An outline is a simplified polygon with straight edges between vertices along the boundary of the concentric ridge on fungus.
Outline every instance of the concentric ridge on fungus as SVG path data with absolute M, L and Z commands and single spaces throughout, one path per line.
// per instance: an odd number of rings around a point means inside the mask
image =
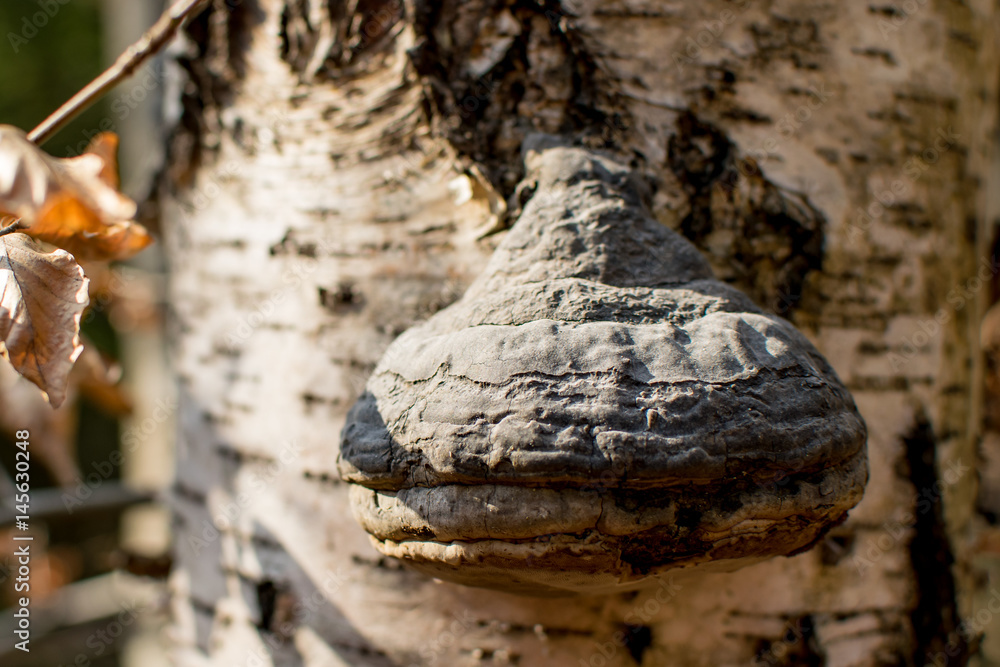
M 809 548 L 860 500 L 867 478 L 866 429 L 848 392 L 813 346 L 788 321 L 762 312 L 743 294 L 714 279 L 706 261 L 691 244 L 650 217 L 642 205 L 639 187 L 625 166 L 582 149 L 551 148 L 529 153 L 526 163 L 536 191 L 483 273 L 460 301 L 403 334 L 388 350 L 347 419 L 341 450 L 340 471 L 352 485 L 352 507 L 378 549 L 437 577 L 472 585 L 541 594 L 614 590 L 670 568 L 712 562 L 723 570 Z

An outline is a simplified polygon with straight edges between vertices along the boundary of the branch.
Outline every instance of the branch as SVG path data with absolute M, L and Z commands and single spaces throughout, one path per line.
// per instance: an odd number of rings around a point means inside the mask
M 4 227 L 0 228 L 0 237 L 19 231 L 22 227 L 20 219 L 16 219 L 10 224 Z M 0 216 L 0 220 L 3 220 L 3 216 Z
M 38 145 L 43 144 L 75 117 L 119 83 L 133 74 L 141 65 L 167 45 L 187 19 L 206 7 L 211 0 L 177 0 L 137 42 L 132 45 L 118 58 L 114 64 L 70 99 L 28 134 L 28 139 Z

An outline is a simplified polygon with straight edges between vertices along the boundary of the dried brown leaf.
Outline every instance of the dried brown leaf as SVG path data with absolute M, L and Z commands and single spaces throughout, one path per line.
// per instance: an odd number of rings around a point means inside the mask
M 19 373 L 37 385 L 48 397 L 50 404 L 57 407 L 64 401 L 69 374 L 75 361 L 82 351 L 79 330 L 82 313 L 88 304 L 88 281 L 72 256 L 63 250 L 45 253 L 25 235 L 15 233 L 0 238 L 0 351 Z
M 34 224 L 24 231 L 29 235 L 67 250 L 80 260 L 110 260 L 130 257 L 148 246 L 153 241 L 144 227 L 130 221 L 104 222 L 76 198 L 65 193 L 58 193 L 52 197 L 47 205 L 43 208 Z
M 92 139 L 83 155 L 92 154 L 104 161 L 102 167 L 98 173 L 100 180 L 110 187 L 117 191 L 120 187 L 117 158 L 120 142 L 118 136 L 111 132 L 103 132 Z
M 110 133 L 98 135 L 84 154 L 75 158 L 61 159 L 50 156 L 29 141 L 20 129 L 0 124 L 0 216 L 8 215 L 19 218 L 26 234 L 70 251 L 79 259 L 106 260 L 124 259 L 147 247 L 153 240 L 144 228 L 132 220 L 136 213 L 136 203 L 116 190 L 118 183 L 116 155 L 118 138 Z

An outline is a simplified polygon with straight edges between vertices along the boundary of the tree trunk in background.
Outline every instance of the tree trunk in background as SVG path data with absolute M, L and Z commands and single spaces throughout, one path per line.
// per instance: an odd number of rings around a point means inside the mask
M 175 133 L 161 205 L 172 275 L 173 351 L 181 398 L 178 479 L 173 491 L 178 568 L 173 580 L 179 665 L 520 665 L 806 665 L 963 664 L 982 632 L 987 655 L 999 635 L 982 537 L 993 531 L 976 511 L 976 467 L 982 398 L 978 322 L 990 296 L 994 204 L 986 196 L 996 119 L 998 9 L 990 2 L 815 3 L 802 0 L 534 2 L 339 0 L 217 0 L 215 9 L 193 24 L 183 115 Z M 661 588 L 605 598 L 530 599 L 436 582 L 378 556 L 352 518 L 335 466 L 340 429 L 378 356 L 396 335 L 461 296 L 515 215 L 520 143 L 531 130 L 561 134 L 585 145 L 623 151 L 657 186 L 654 215 L 698 244 L 723 279 L 745 290 L 764 307 L 789 318 L 815 342 L 853 392 L 870 431 L 871 478 L 863 504 L 815 550 L 729 574 L 677 574 Z

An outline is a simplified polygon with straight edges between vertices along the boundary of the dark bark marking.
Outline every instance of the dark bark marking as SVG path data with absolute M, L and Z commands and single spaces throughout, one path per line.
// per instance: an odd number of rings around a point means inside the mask
M 856 535 L 852 532 L 847 533 L 829 534 L 820 544 L 820 556 L 822 564 L 826 566 L 835 566 L 852 552 L 856 541 Z
M 289 229 L 281 240 L 269 248 L 269 254 L 272 256 L 285 256 L 294 255 L 315 259 L 318 255 L 318 244 L 313 241 L 303 240 L 299 239 L 294 229 Z
M 320 405 L 336 406 L 341 404 L 342 399 L 338 397 L 326 397 L 310 392 L 306 392 L 301 395 L 301 399 L 308 409 Z
M 511 196 L 524 175 L 519 152 L 525 135 L 540 130 L 571 136 L 588 146 L 619 149 L 632 123 L 617 95 L 615 84 L 585 47 L 583 37 L 573 25 L 572 18 L 558 2 L 521 0 L 509 3 L 484 2 L 419 3 L 415 26 L 421 43 L 409 52 L 414 69 L 424 78 L 430 116 L 435 119 L 435 124 L 460 153 L 480 164 L 483 172 L 505 198 Z M 486 29 L 502 12 L 511 12 L 520 30 L 504 54 L 487 71 L 476 78 L 465 69 L 471 58 L 493 46 L 495 37 Z M 540 90 L 541 83 L 566 82 L 569 91 L 565 99 L 552 98 L 547 90 Z M 546 121 L 541 128 L 536 110 L 557 108 L 558 121 Z M 542 58 L 531 59 L 530 49 L 547 54 Z
M 297 599 L 286 584 L 277 584 L 269 579 L 255 585 L 260 617 L 256 627 L 263 632 L 269 633 L 277 637 L 283 644 L 293 637 L 295 629 L 298 624 Z
M 810 273 L 822 271 L 825 217 L 806 198 L 783 190 L 766 180 L 754 160 L 740 156 L 737 148 L 721 130 L 688 112 L 678 118 L 676 132 L 668 142 L 667 168 L 688 200 L 689 212 L 680 222 L 680 231 L 702 249 L 710 245 L 707 241 L 714 232 L 726 230 L 732 233 L 734 244 L 720 260 L 728 262 L 730 275 L 722 274 L 750 295 L 762 307 L 787 318 L 796 310 L 818 308 L 819 304 L 806 298 L 806 286 Z
M 275 604 L 277 596 L 277 588 L 273 582 L 266 580 L 256 585 L 256 592 L 260 615 L 258 627 L 263 630 L 269 629 L 273 620 Z
M 652 630 L 649 626 L 641 625 L 625 625 L 624 630 L 624 646 L 637 665 L 642 665 L 643 657 L 647 650 L 653 643 L 653 635 Z
M 318 483 L 322 485 L 338 486 L 342 483 L 339 478 L 326 472 L 315 472 L 307 470 L 303 472 L 303 478 L 309 481 Z
M 198 490 L 186 485 L 178 479 L 172 487 L 172 491 L 175 496 L 186 500 L 197 505 L 206 505 L 207 501 L 205 494 Z
M 318 287 L 319 304 L 333 314 L 340 315 L 350 312 L 358 312 L 363 310 L 366 301 L 364 296 L 351 281 L 342 281 L 333 289 Z
M 869 5 L 868 9 L 870 13 L 883 15 L 888 17 L 905 16 L 904 12 L 899 8 L 893 5 Z
M 122 569 L 135 576 L 146 577 L 157 580 L 167 580 L 173 567 L 173 558 L 168 554 L 162 554 L 154 556 L 148 556 L 128 550 L 121 550 L 115 553 L 115 569 Z
M 385 570 L 395 572 L 407 571 L 403 565 L 399 560 L 387 557 L 367 558 L 355 554 L 351 557 L 353 564 L 363 567 L 368 567 L 381 570 Z
M 898 65 L 892 52 L 884 49 L 870 47 L 865 49 L 857 48 L 852 48 L 852 53 L 856 55 L 878 59 L 880 59 L 887 65 L 896 67 Z
M 216 614 L 216 608 L 214 604 L 210 602 L 200 600 L 193 597 L 188 598 L 192 608 L 195 612 L 214 618 Z
M 312 41 L 316 41 L 313 27 L 309 24 L 308 9 L 308 4 L 306 0 L 291 0 L 285 4 L 280 16 L 280 29 L 279 34 L 280 44 L 279 51 L 281 58 L 287 62 L 296 70 L 301 70 L 305 68 L 313 44 L 305 44 L 307 38 L 312 37 Z M 299 22 L 303 25 L 294 25 Z
M 287 0 L 280 16 L 280 56 L 304 80 L 330 80 L 353 76 L 364 72 L 368 61 L 391 45 L 396 26 L 407 16 L 403 0 L 329 0 L 324 20 L 334 32 L 332 44 L 324 40 L 323 26 L 313 25 L 309 17 L 309 2 L 305 0 Z M 326 49 L 326 53 L 317 53 L 320 48 Z
M 218 144 L 217 137 L 220 131 L 219 111 L 231 101 L 237 85 L 243 77 L 245 69 L 245 54 L 249 48 L 249 37 L 253 23 L 263 21 L 263 14 L 256 4 L 245 0 L 216 0 L 209 7 L 185 26 L 184 34 L 194 46 L 194 54 L 178 56 L 176 62 L 184 70 L 191 85 L 184 86 L 181 95 L 181 115 L 169 138 L 165 171 L 167 185 L 182 188 L 190 185 L 196 172 L 205 161 L 204 149 L 213 150 Z
M 265 580 L 256 584 L 256 594 L 260 615 L 257 628 L 265 632 L 271 632 L 284 640 L 291 639 L 296 623 L 296 599 L 287 586 L 277 584 L 270 580 Z
M 774 640 L 760 640 L 752 664 L 756 666 L 781 667 L 824 667 L 826 658 L 823 651 L 815 635 L 815 626 L 811 614 L 789 620 L 786 632 L 781 638 Z
M 215 446 L 214 451 L 220 458 L 236 466 L 253 465 L 263 466 L 276 464 L 277 458 L 265 454 L 246 452 L 240 450 L 228 444 L 220 443 Z
M 954 558 L 946 531 L 941 494 L 936 491 L 941 487 L 936 462 L 938 440 L 926 415 L 919 413 L 910 431 L 904 438 L 906 462 L 910 479 L 925 508 L 918 504 L 914 526 L 914 534 L 909 549 L 916 587 L 916 605 L 910 614 L 915 640 L 912 658 L 913 664 L 922 665 L 930 661 L 932 656 L 942 656 L 945 661 L 933 663 L 948 667 L 967 664 L 972 651 L 965 633 L 959 631 L 961 620 L 958 613 L 956 599 L 956 584 L 953 572 Z
M 779 16 L 772 14 L 768 23 L 755 23 L 749 28 L 758 52 L 755 57 L 762 64 L 784 59 L 790 60 L 797 69 L 820 70 L 819 57 L 826 51 L 821 43 L 819 24 L 813 18 L 803 19 Z

